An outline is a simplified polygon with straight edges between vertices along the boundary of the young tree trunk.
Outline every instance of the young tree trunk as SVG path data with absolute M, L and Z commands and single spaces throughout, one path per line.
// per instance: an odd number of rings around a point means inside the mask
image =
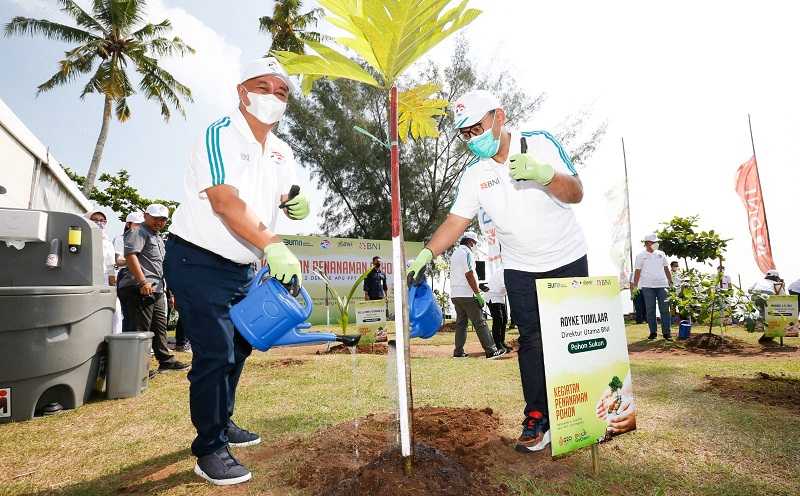
M 84 195 L 88 198 L 92 192 L 97 175 L 101 158 L 107 137 L 110 122 L 112 107 L 112 101 L 110 97 L 106 95 L 104 105 L 103 118 L 101 128 L 86 178 L 83 189 Z

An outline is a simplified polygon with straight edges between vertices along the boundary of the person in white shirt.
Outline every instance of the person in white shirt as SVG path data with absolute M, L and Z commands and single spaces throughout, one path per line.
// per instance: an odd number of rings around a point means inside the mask
M 239 108 L 208 126 L 198 138 L 184 180 L 185 197 L 174 214 L 165 262 L 166 279 L 176 298 L 193 351 L 192 369 L 189 375 L 191 420 L 198 432 L 191 449 L 197 460 L 194 473 L 216 485 L 233 485 L 249 480 L 252 474 L 230 454 L 229 446 L 250 446 L 260 442 L 260 436 L 239 427 L 232 420 L 237 385 L 246 360 L 253 348 L 236 330 L 230 318 L 229 308 L 244 297 L 247 285 L 254 276 L 253 265 L 265 257 L 272 276 L 284 284 L 299 287 L 303 281 L 300 262 L 274 231 L 277 218 L 281 211 L 293 220 L 304 219 L 309 213 L 308 198 L 293 186 L 297 165 L 290 147 L 274 134 L 274 128 L 283 115 L 290 95 L 295 89 L 291 79 L 275 58 L 269 57 L 246 62 L 238 89 Z
M 511 350 L 505 342 L 505 336 L 508 319 L 506 303 L 506 295 L 507 293 L 504 280 L 504 271 L 501 264 L 493 270 L 494 271 L 488 282 L 487 300 L 492 320 L 492 335 L 495 345 L 499 349 L 504 349 L 508 354 Z
M 116 287 L 117 280 L 115 248 L 108 236 L 106 231 L 107 221 L 106 215 L 101 210 L 94 210 L 87 213 L 86 217 L 94 223 L 101 230 L 103 247 L 103 269 L 109 285 Z M 111 334 L 120 334 L 122 331 L 122 311 L 120 302 L 117 298 L 115 310 L 112 317 L 112 325 Z
M 730 276 L 725 273 L 725 267 L 721 265 L 718 268 L 717 283 L 719 288 L 725 290 L 730 289 L 731 285 L 731 280 Z
M 777 270 L 773 269 L 767 271 L 763 279 L 758 280 L 751 286 L 750 291 L 752 292 L 756 292 L 768 295 L 785 295 L 785 282 L 781 279 Z
M 679 288 L 682 283 L 682 279 L 680 274 L 679 263 L 678 261 L 672 261 L 670 264 L 670 268 L 672 279 L 672 284 L 675 288 Z
M 587 244 L 570 205 L 583 199 L 583 187 L 569 156 L 556 138 L 542 130 L 508 130 L 505 126 L 507 116 L 498 99 L 488 91 L 473 90 L 458 98 L 454 105 L 454 124 L 460 138 L 476 157 L 463 173 L 456 198 L 447 217 L 409 269 L 413 275 L 433 258 L 447 249 L 467 228 L 481 207 L 494 222 L 497 237 L 503 251 L 504 279 L 512 314 L 520 331 L 518 357 L 525 404 L 522 433 L 517 440 L 516 449 L 526 453 L 544 449 L 550 442 L 547 397 L 542 348 L 542 337 L 535 281 L 544 278 L 588 276 Z
M 477 235 L 472 232 L 465 232 L 450 259 L 450 278 L 451 300 L 456 312 L 455 346 L 453 356 L 457 358 L 461 358 L 469 356 L 463 351 L 466 340 L 468 320 L 471 321 L 487 358 L 494 359 L 501 357 L 505 352 L 498 350 L 493 341 L 483 315 L 483 308 L 485 301 L 478 286 L 475 270 L 474 256 L 472 252 L 478 241 Z
M 671 320 L 666 288 L 672 285 L 672 275 L 668 267 L 668 261 L 666 255 L 661 251 L 657 249 L 657 236 L 649 233 L 644 239 L 645 250 L 637 255 L 634 264 L 634 287 L 640 290 L 644 299 L 649 330 L 648 339 L 652 340 L 657 337 L 656 303 L 661 316 L 662 333 L 665 340 L 671 341 Z
M 789 285 L 788 289 L 788 293 L 791 295 L 797 295 L 798 297 L 798 302 L 800 305 L 800 279 L 797 279 Z

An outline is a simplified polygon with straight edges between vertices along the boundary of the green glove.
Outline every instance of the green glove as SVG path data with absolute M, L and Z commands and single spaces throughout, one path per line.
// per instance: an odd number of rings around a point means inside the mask
M 301 220 L 305 218 L 309 215 L 309 202 L 306 196 L 299 194 L 297 196 L 283 204 L 287 208 L 287 212 L 290 219 L 295 220 Z
M 552 181 L 555 175 L 555 170 L 551 165 L 539 162 L 530 154 L 515 154 L 509 158 L 509 165 L 511 177 L 516 180 L 532 180 L 543 186 L 549 185 Z
M 637 287 L 636 287 L 631 290 L 631 296 L 634 300 L 640 293 L 640 289 Z
M 269 244 L 265 247 L 264 251 L 270 272 L 274 278 L 285 284 L 290 284 L 294 275 L 297 279 L 298 286 L 302 286 L 302 275 L 300 263 L 296 257 L 283 242 L 277 242 Z
M 433 255 L 430 249 L 424 248 L 415 259 L 410 266 L 407 271 L 408 276 L 409 280 L 414 279 L 419 272 L 433 259 Z
M 479 292 L 474 294 L 474 298 L 481 308 L 485 305 L 485 300 L 481 293 Z

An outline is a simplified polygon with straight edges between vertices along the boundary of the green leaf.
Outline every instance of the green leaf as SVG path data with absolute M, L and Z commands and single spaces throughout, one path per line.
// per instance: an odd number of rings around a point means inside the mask
M 374 86 L 380 86 L 373 76 L 366 71 L 358 64 L 335 50 L 317 42 L 306 41 L 307 45 L 313 49 L 319 55 L 301 54 L 285 51 L 275 51 L 274 54 L 289 74 L 308 76 L 336 78 L 346 78 Z
M 434 117 L 445 114 L 448 100 L 428 97 L 440 90 L 438 85 L 430 83 L 420 85 L 399 94 L 398 99 L 398 130 L 399 138 L 403 141 L 407 140 L 409 132 L 415 140 L 425 136 L 434 138 L 439 135 L 438 124 Z

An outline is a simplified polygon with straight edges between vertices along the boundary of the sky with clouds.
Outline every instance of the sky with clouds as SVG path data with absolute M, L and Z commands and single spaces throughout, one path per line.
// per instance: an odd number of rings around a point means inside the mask
M 565 116 L 588 108 L 597 122 L 608 121 L 608 132 L 601 146 L 580 171 L 587 195 L 577 211 L 590 243 L 590 269 L 593 274 L 617 273 L 609 256 L 611 230 L 605 193 L 623 178 L 620 138 L 625 139 L 629 169 L 633 239 L 638 240 L 674 215 L 700 214 L 702 228 L 713 228 L 729 238 L 728 271 L 749 286 L 759 274 L 753 259 L 744 209 L 734 191 L 735 169 L 752 155 L 746 116 L 751 114 L 775 261 L 787 282 L 800 277 L 795 216 L 800 122 L 800 74 L 794 61 L 800 39 L 795 23 L 799 8 L 785 2 L 699 1 L 678 0 L 665 4 L 624 0 L 605 2 L 570 0 L 551 2 L 472 0 L 469 4 L 485 12 L 463 32 L 473 46 L 471 56 L 478 66 L 493 73 L 506 69 L 533 94 L 547 92 L 546 106 L 534 116 L 535 126 L 546 129 L 557 126 Z M 192 143 L 209 122 L 228 112 L 236 102 L 234 88 L 241 61 L 262 55 L 270 44 L 267 36 L 258 32 L 257 17 L 271 14 L 271 1 L 236 0 L 235 5 L 211 0 L 149 0 L 151 19 L 171 18 L 175 32 L 198 51 L 187 59 L 166 61 L 164 65 L 193 90 L 196 102 L 189 106 L 187 120 L 177 116 L 168 124 L 161 122 L 157 107 L 139 98 L 132 99 L 133 120 L 123 125 L 113 123 L 102 166 L 107 172 L 127 168 L 139 189 L 150 197 L 181 198 L 182 175 Z M 78 100 L 79 84 L 35 97 L 35 87 L 56 71 L 56 61 L 67 46 L 39 39 L 15 38 L 0 40 L 0 96 L 61 161 L 84 173 L 99 130 L 102 103 L 99 96 Z M 51 0 L 0 0 L 0 21 L 18 15 L 59 19 Z M 282 223 L 278 229 L 286 234 L 318 231 L 312 215 L 304 223 Z M 448 40 L 429 55 L 437 60 L 445 61 L 453 46 Z M 311 185 L 315 206 L 321 206 L 322 193 Z

